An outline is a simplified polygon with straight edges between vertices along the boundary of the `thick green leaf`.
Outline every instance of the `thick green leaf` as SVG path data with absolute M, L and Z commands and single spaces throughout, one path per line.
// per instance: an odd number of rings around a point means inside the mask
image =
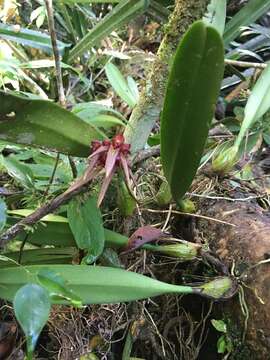
M 50 36 L 39 31 L 35 31 L 23 28 L 19 26 L 11 26 L 4 24 L 0 24 L 0 38 L 16 42 L 20 44 L 27 45 L 33 48 L 37 48 L 42 50 L 48 53 L 52 53 L 51 39 Z M 71 46 L 60 41 L 57 41 L 58 48 L 61 54 L 63 54 L 65 49 Z
M 245 114 L 244 119 L 241 125 L 240 131 L 235 142 L 235 145 L 238 149 L 247 131 L 253 124 L 257 120 L 263 116 L 270 107 L 270 63 L 263 71 L 252 90 L 251 94 L 248 99 L 247 103 L 245 107 L 244 114 Z
M 27 340 L 27 346 L 29 355 L 33 353 L 34 349 L 40 333 L 47 321 L 49 316 L 51 304 L 48 292 L 42 287 L 36 284 L 31 284 L 26 282 L 26 284 L 18 290 L 14 298 L 13 304 L 16 317 L 24 332 Z M 27 273 L 21 268 L 21 269 L 27 277 Z
M 30 168 L 25 164 L 17 160 L 15 156 L 11 155 L 7 157 L 2 157 L 4 156 L 0 155 L 0 164 L 5 167 L 6 170 L 9 174 L 12 177 L 17 181 L 23 186 L 28 189 L 33 189 L 34 187 L 34 179 L 33 174 Z
M 210 297 L 212 293 L 214 298 L 217 299 L 232 295 L 231 290 L 235 292 L 233 281 L 227 277 L 221 277 L 202 285 L 194 287 L 168 284 L 136 273 L 116 268 L 96 266 L 78 265 L 52 265 L 49 269 L 55 272 L 69 283 L 69 290 L 82 299 L 83 304 L 117 303 L 120 302 L 132 301 L 159 295 L 173 293 L 186 294 L 193 293 Z M 48 267 L 46 266 L 28 266 L 24 268 L 20 267 L 10 267 L 0 269 L 0 298 L 7 300 L 12 300 L 17 290 L 26 283 L 38 283 L 37 275 L 41 269 Z M 67 301 L 60 299 L 54 299 L 53 303 L 67 303 Z
M 250 0 L 237 14 L 233 16 L 231 20 L 226 24 L 224 35 L 224 45 L 226 46 L 238 36 L 241 30 L 241 27 L 248 25 L 257 20 L 261 16 L 267 12 L 270 8 L 270 0 Z
M 92 29 L 88 33 L 69 53 L 69 61 L 71 61 L 75 58 L 81 56 L 85 51 L 90 51 L 92 47 L 98 44 L 103 38 L 107 36 L 113 31 L 117 30 L 118 28 L 145 11 L 149 4 L 149 0 L 122 0 L 118 5 L 114 7 L 112 11 L 106 16 Z
M 216 28 L 216 29 L 220 34 L 222 36 L 224 31 L 226 18 L 226 4 L 227 0 L 212 0 L 208 6 L 208 10 L 204 18 L 204 20 L 207 24 L 211 25 Z
M 200 163 L 201 158 L 211 122 L 223 74 L 224 62 L 224 56 L 222 39 L 219 34 L 214 28 L 206 26 L 203 21 L 198 21 L 192 25 L 178 46 L 169 77 L 162 115 L 161 122 L 161 156 L 164 173 L 171 188 L 172 195 L 178 203 L 179 202 L 191 184 Z
M 69 224 L 77 245 L 81 249 L 86 250 L 88 253 L 85 259 L 86 263 L 93 263 L 102 252 L 104 248 L 104 243 L 105 239 L 104 234 L 104 230 L 102 220 L 102 216 L 100 211 L 97 207 L 96 199 L 94 197 L 90 198 L 84 201 L 78 197 L 70 201 L 67 212 Z
M 0 139 L 11 142 L 25 145 L 41 147 L 54 150 L 71 155 L 82 157 L 89 155 L 89 147 L 92 140 L 100 138 L 100 133 L 96 131 L 93 127 L 75 115 L 54 103 L 45 100 L 29 99 L 13 95 L 9 93 L 0 92 Z
M 5 202 L 1 197 L 0 200 L 0 230 L 1 232 L 4 227 L 6 223 L 7 217 L 7 207 Z
M 134 85 L 130 79 L 129 81 L 131 84 L 132 88 L 130 88 L 130 86 L 120 71 L 114 64 L 110 63 L 108 63 L 105 67 L 105 69 L 106 75 L 111 85 L 120 98 L 123 100 L 132 108 L 136 105 L 137 99 L 135 95 L 134 97 Z

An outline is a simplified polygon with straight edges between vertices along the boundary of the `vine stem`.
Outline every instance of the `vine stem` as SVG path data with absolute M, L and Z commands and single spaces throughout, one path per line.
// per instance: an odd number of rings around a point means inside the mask
M 52 2 L 52 0 L 44 0 L 46 6 L 48 22 L 48 26 L 50 34 L 53 52 L 54 56 L 56 72 L 56 76 L 58 93 L 58 97 L 59 103 L 62 107 L 66 107 L 66 99 L 65 97 L 63 83 L 61 67 L 61 60 L 60 55 L 57 44 L 56 30 L 55 29 L 54 14 Z

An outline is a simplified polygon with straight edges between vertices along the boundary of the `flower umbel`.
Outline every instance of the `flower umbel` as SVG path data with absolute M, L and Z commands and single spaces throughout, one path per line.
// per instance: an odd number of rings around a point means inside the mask
M 97 204 L 99 208 L 104 198 L 106 192 L 114 174 L 118 168 L 122 168 L 127 186 L 130 191 L 131 187 L 130 185 L 132 174 L 128 162 L 128 156 L 130 153 L 130 144 L 125 143 L 124 136 L 121 134 L 117 134 L 119 135 L 114 136 L 112 140 L 106 140 L 100 141 L 96 140 L 91 142 L 91 154 L 88 159 L 89 161 L 88 174 L 93 172 L 98 168 L 100 173 L 104 168 L 105 172 L 105 177 L 103 182 L 101 188 Z

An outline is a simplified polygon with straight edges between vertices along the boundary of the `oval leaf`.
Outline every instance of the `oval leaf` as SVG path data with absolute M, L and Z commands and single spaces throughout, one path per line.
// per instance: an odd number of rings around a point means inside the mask
M 105 69 L 106 75 L 110 83 L 115 91 L 122 100 L 124 100 L 132 109 L 136 104 L 137 100 L 135 96 L 134 97 L 134 92 L 133 88 L 131 91 L 129 84 L 123 76 L 119 69 L 114 65 L 114 64 L 110 63 L 105 66 Z
M 101 213 L 96 204 L 96 199 L 92 197 L 83 202 L 83 201 L 78 198 L 73 199 L 69 204 L 67 213 L 70 227 L 73 234 L 76 242 L 79 248 L 87 251 L 89 253 L 85 259 L 87 263 L 92 263 L 102 253 L 104 246 L 105 239 Z
M 51 305 L 48 293 L 45 289 L 40 286 L 36 284 L 26 284 L 18 290 L 14 298 L 13 304 L 16 317 L 24 332 L 27 340 L 28 353 L 33 353 L 39 334 L 46 323 L 48 319 Z M 22 271 L 26 274 L 24 270 Z
M 179 45 L 177 50 L 169 77 L 162 115 L 161 124 L 161 156 L 164 173 L 170 185 L 174 199 L 179 202 L 189 187 L 195 175 L 200 162 L 216 102 L 223 74 L 224 64 L 224 55 L 222 39 L 219 34 L 214 28 L 206 26 L 203 21 L 198 21 L 192 25 Z
M 89 147 L 92 140 L 101 138 L 99 132 L 93 127 L 72 113 L 49 101 L 36 99 L 29 99 L 8 93 L 0 92 L 0 101 L 1 105 L 0 112 L 0 139 L 3 140 L 25 145 L 47 148 L 71 155 L 81 157 L 89 156 Z

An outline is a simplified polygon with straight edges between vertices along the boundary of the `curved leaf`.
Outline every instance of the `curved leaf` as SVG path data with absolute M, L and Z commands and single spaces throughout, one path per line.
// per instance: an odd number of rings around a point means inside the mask
M 30 46 L 33 48 L 37 48 L 42 50 L 48 53 L 52 53 L 51 39 L 49 35 L 45 34 L 40 31 L 36 31 L 23 28 L 19 26 L 11 26 L 4 24 L 0 24 L 0 38 L 16 42 L 17 43 Z M 66 47 L 67 49 L 71 44 L 66 44 L 60 41 L 57 41 L 57 46 L 61 54 L 63 54 Z
M 85 157 L 89 155 L 89 146 L 91 141 L 95 139 L 100 139 L 100 135 L 98 131 L 90 125 L 72 113 L 49 101 L 36 99 L 30 99 L 8 93 L 0 92 L 0 139 L 3 140 L 25 145 L 52 149 L 64 153 L 80 157 Z
M 223 74 L 224 64 L 224 55 L 222 39 L 217 31 L 213 28 L 205 25 L 204 21 L 198 21 L 192 25 L 180 43 L 177 50 L 169 77 L 162 115 L 161 122 L 161 156 L 164 173 L 171 188 L 172 194 L 176 201 L 179 202 L 191 184 L 198 168 L 204 147 L 216 102 Z
M 244 112 L 245 114 L 244 119 L 241 125 L 240 131 L 235 142 L 235 145 L 238 149 L 247 131 L 252 125 L 255 121 L 262 117 L 270 107 L 270 63 L 263 71 L 256 83 L 250 95 L 246 104 Z
M 123 0 L 113 8 L 105 17 L 84 36 L 70 51 L 68 60 L 70 62 L 95 46 L 104 38 L 109 35 L 112 31 L 116 31 L 118 28 L 145 11 L 149 5 L 150 1 L 148 0 Z
M 270 8 L 270 0 L 251 0 L 235 15 L 232 18 L 226 25 L 224 35 L 224 41 L 225 47 L 238 36 L 243 26 L 248 25 L 257 20 L 261 16 L 267 12 Z
M 5 168 L 9 175 L 15 179 L 17 181 L 23 186 L 28 189 L 33 189 L 34 187 L 34 176 L 30 168 L 25 164 L 24 163 L 17 160 L 15 156 L 11 155 L 4 157 L 0 154 L 0 164 L 5 167 Z

